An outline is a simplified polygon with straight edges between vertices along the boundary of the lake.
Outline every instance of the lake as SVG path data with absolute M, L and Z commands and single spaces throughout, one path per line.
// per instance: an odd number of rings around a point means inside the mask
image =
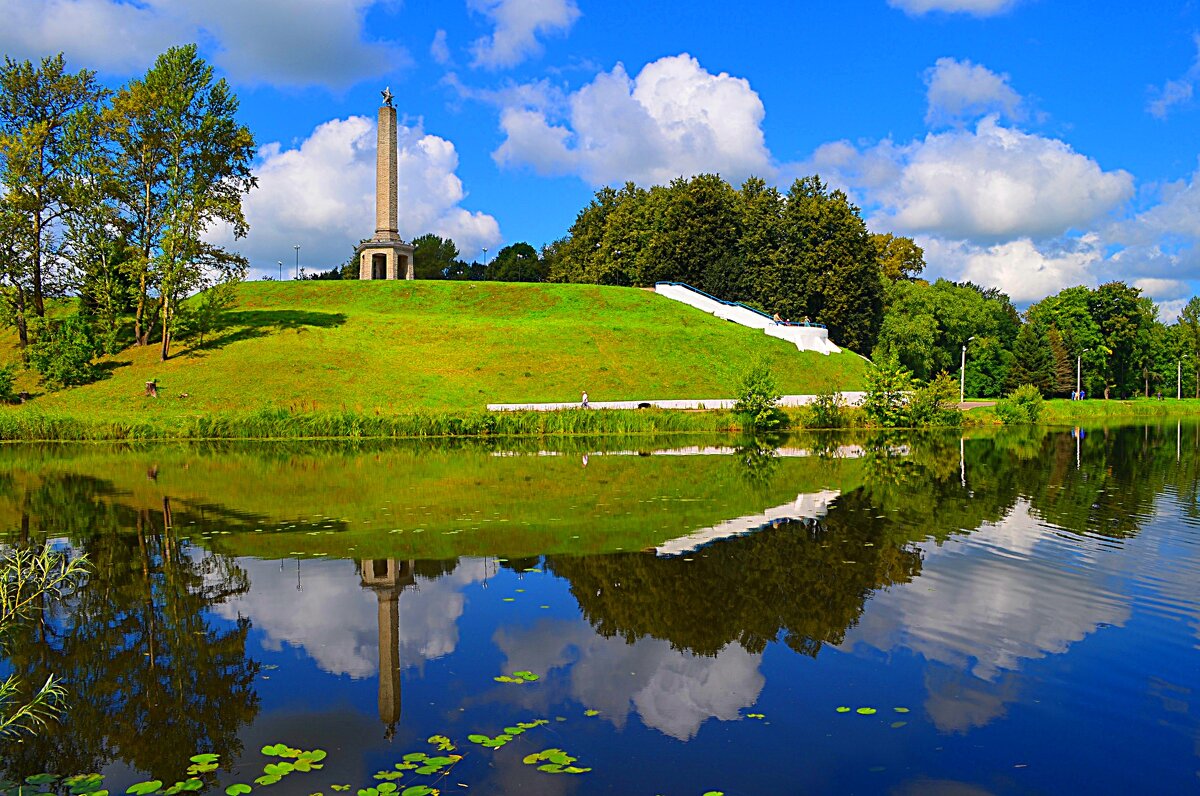
M 198 792 L 218 794 L 237 782 L 274 794 L 392 793 L 575 794 L 854 794 L 1176 793 L 1200 791 L 1200 424 L 1172 423 L 1090 429 L 971 431 L 966 435 L 809 435 L 766 441 L 690 438 L 434 443 L 266 443 L 135 446 L 5 446 L 0 449 L 0 526 L 9 545 L 49 541 L 90 561 L 88 583 L 15 637 L 2 668 L 31 682 L 56 673 L 72 696 L 60 725 L 0 750 L 6 777 L 99 772 L 114 795 L 143 780 L 184 781 L 193 754 L 218 755 Z

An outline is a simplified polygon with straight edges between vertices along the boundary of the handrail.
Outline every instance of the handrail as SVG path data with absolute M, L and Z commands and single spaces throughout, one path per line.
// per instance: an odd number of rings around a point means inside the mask
M 654 283 L 656 287 L 660 285 L 679 286 L 723 305 L 743 308 L 770 320 L 778 325 L 799 327 L 828 328 L 824 324 L 805 322 L 777 321 L 769 314 L 740 302 L 726 301 L 685 283 L 672 281 L 661 281 Z

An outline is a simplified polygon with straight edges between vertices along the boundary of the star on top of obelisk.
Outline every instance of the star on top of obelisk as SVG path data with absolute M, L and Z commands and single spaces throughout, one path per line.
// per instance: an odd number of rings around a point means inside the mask
M 384 104 L 390 108 L 393 104 L 393 95 L 390 91 L 390 86 L 384 89 L 381 93 L 383 98 Z

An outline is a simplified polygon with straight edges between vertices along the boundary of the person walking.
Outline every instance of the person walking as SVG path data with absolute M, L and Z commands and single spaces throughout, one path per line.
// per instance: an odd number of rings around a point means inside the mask
M 589 401 L 588 392 L 584 391 L 581 398 L 581 407 L 585 410 L 589 408 Z

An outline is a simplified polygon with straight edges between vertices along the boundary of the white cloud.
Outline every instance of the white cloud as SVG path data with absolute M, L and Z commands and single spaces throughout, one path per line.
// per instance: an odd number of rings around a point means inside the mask
M 760 98 L 745 79 L 708 73 L 691 55 L 683 54 L 649 62 L 633 80 L 620 64 L 564 99 L 565 119 L 556 119 L 553 107 L 509 104 L 501 112 L 501 126 L 507 138 L 492 155 L 500 165 L 526 165 L 543 175 L 576 174 L 593 185 L 630 180 L 646 183 L 664 183 L 676 177 L 716 171 L 734 182 L 753 173 L 767 175 L 772 169 L 761 126 L 765 111 Z
M 0 11 L 7 24 L 0 29 L 0 49 L 17 58 L 35 58 L 62 50 L 72 63 L 124 74 L 140 71 L 150 65 L 157 54 L 171 46 L 197 40 L 234 82 L 247 84 L 347 86 L 365 78 L 389 73 L 410 63 L 406 51 L 396 43 L 370 40 L 366 35 L 364 20 L 367 10 L 381 0 L 261 0 L 249 4 L 236 0 L 149 0 L 138 4 L 108 0 L 0 0 Z
M 581 14 L 575 0 L 468 0 L 468 7 L 486 16 L 494 26 L 493 34 L 473 42 L 474 65 L 490 68 L 510 67 L 542 52 L 542 46 L 538 38 L 539 34 L 567 33 Z
M 1142 290 L 1145 295 L 1158 300 L 1175 300 L 1186 299 L 1190 294 L 1190 289 L 1186 282 L 1177 279 L 1163 278 L 1143 278 L 1132 281 L 1132 286 Z
M 1053 245 L 1040 246 L 1027 238 L 986 246 L 977 246 L 964 241 L 947 241 L 943 239 L 922 237 L 917 240 L 925 250 L 930 274 L 944 276 L 954 281 L 970 281 L 983 286 L 1000 288 L 1018 303 L 1035 301 L 1071 285 L 1094 286 L 1097 282 L 1095 272 L 1103 260 L 1098 236 L 1093 233 L 1077 239 L 1069 239 Z
M 740 719 L 740 711 L 755 704 L 766 680 L 759 669 L 762 657 L 732 643 L 710 658 L 675 649 L 665 640 L 644 637 L 630 644 L 620 637 L 602 637 L 584 621 L 568 622 L 542 622 L 530 629 L 499 629 L 495 635 L 496 644 L 507 656 L 505 671 L 522 668 L 543 672 L 566 668 L 572 698 L 584 705 L 601 711 L 601 717 L 622 729 L 632 711 L 636 711 L 644 724 L 679 740 L 692 739 L 707 719 L 730 721 Z
M 1174 80 L 1167 80 L 1161 88 L 1150 87 L 1149 91 L 1151 97 L 1147 104 L 1147 112 L 1158 119 L 1165 119 L 1174 107 L 1190 102 L 1194 95 L 1195 84 L 1200 78 L 1200 34 L 1194 36 L 1194 43 L 1197 49 L 1197 55 L 1192 65 L 1182 78 Z
M 969 60 L 959 60 L 945 57 L 939 58 L 925 74 L 928 108 L 926 115 L 927 123 L 938 124 L 972 120 L 993 113 L 1000 114 L 1011 120 L 1019 120 L 1024 117 L 1023 99 L 1009 84 L 1010 77 L 1006 74 L 998 74 Z
M 436 63 L 444 65 L 449 64 L 451 60 L 451 55 L 447 41 L 447 32 L 443 29 L 438 29 L 430 46 L 430 54 Z
M 964 13 L 980 17 L 996 15 L 1004 12 L 1015 6 L 1019 0 L 888 0 L 888 5 L 902 10 L 911 15 L 923 15 L 931 12 Z
M 374 120 L 358 116 L 323 123 L 295 148 L 287 149 L 277 142 L 262 146 L 255 169 L 260 185 L 243 200 L 250 231 L 248 238 L 234 242 L 226 230 L 215 230 L 211 238 L 248 256 L 257 275 L 274 274 L 277 259 L 289 264 L 293 244 L 301 244 L 301 265 L 324 271 L 348 260 L 356 243 L 374 233 L 376 130 Z M 498 222 L 492 216 L 460 207 L 467 194 L 456 172 L 459 160 L 453 142 L 424 132 L 420 126 L 400 125 L 398 130 L 400 233 L 407 241 L 428 231 L 453 239 L 464 252 L 501 241 Z
M 1001 125 L 993 115 L 980 121 L 974 130 L 956 130 L 928 134 L 925 138 L 900 147 L 888 139 L 861 152 L 844 143 L 816 150 L 811 166 L 853 187 L 878 209 L 876 222 L 907 233 L 921 233 L 981 243 L 1012 241 L 1022 237 L 1047 238 L 1090 225 L 1132 197 L 1133 177 L 1123 170 L 1104 171 L 1096 161 L 1075 151 L 1067 143 Z
M 290 566 L 282 572 L 276 562 L 251 560 L 243 563 L 254 587 L 250 592 L 217 607 L 218 614 L 230 620 L 240 615 L 249 616 L 266 650 L 278 651 L 286 644 L 300 648 L 324 671 L 357 679 L 373 677 L 379 672 L 378 600 L 372 590 L 361 587 L 356 562 L 338 561 L 304 561 L 302 573 L 303 590 L 296 590 L 296 574 Z M 453 573 L 435 579 L 417 578 L 417 589 L 405 589 L 399 598 L 398 644 L 401 668 L 412 668 L 454 652 L 459 640 L 458 623 L 465 606 L 464 588 L 484 578 L 484 561 L 477 559 L 462 559 Z

